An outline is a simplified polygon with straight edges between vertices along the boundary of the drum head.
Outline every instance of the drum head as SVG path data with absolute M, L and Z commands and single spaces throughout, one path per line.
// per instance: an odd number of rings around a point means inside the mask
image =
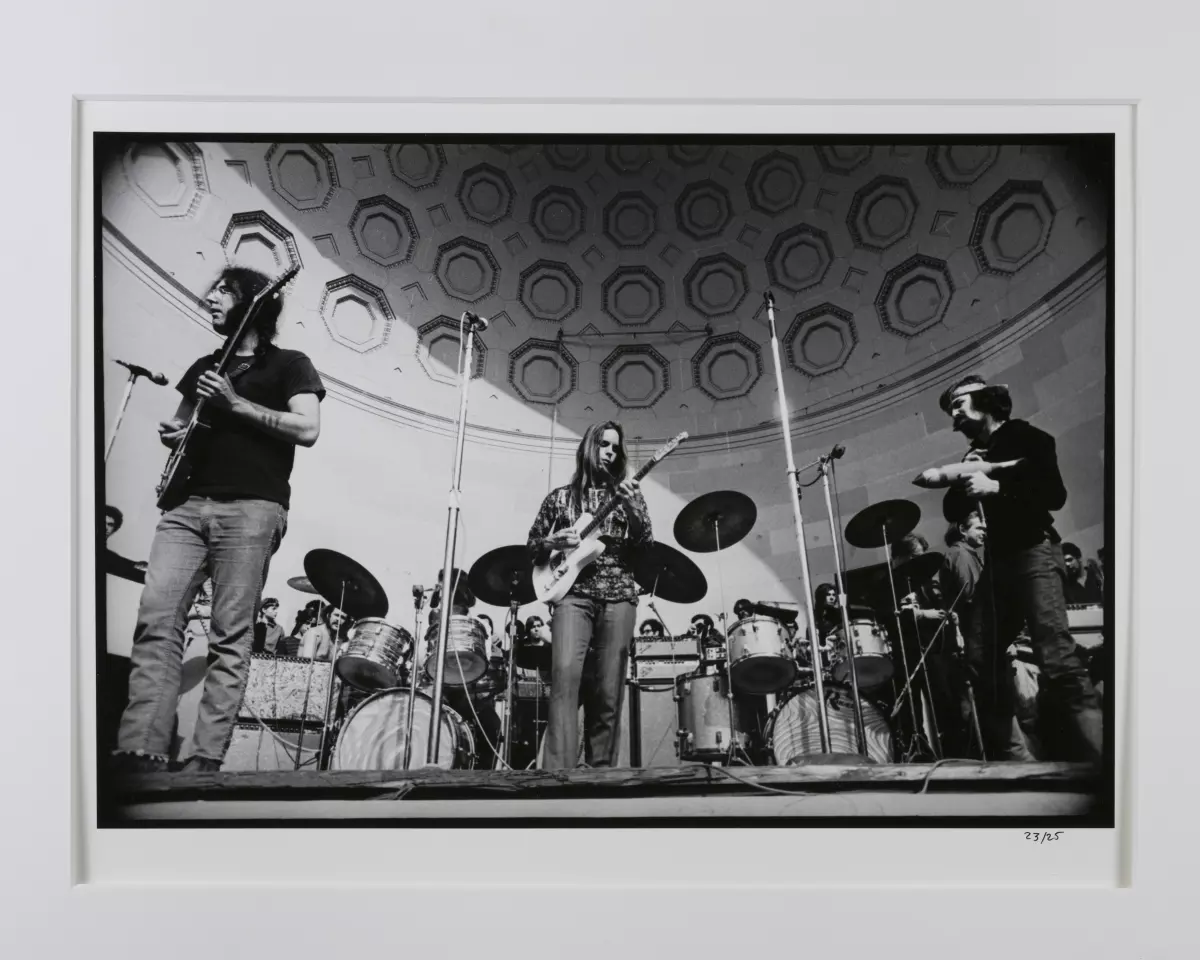
M 400 770 L 404 768 L 407 714 L 410 694 L 405 690 L 386 690 L 369 697 L 351 713 L 341 730 L 331 756 L 331 769 L 356 770 Z M 454 769 L 460 762 L 465 726 L 453 709 L 443 705 L 437 761 L 435 765 L 444 769 Z M 409 769 L 424 767 L 432 714 L 432 700 L 418 692 L 413 711 L 413 733 Z
M 754 655 L 745 657 L 733 663 L 730 672 L 735 692 L 753 695 L 765 695 L 782 691 L 792 684 L 796 678 L 798 668 L 795 661 L 779 656 Z
M 362 690 L 382 690 L 398 686 L 398 674 L 383 665 L 361 657 L 345 655 L 338 659 L 336 669 L 338 676 L 348 684 Z

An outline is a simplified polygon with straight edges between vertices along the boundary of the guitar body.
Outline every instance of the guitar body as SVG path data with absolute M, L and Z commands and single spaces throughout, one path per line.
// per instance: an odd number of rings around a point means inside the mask
M 545 603 L 555 603 L 562 599 L 574 583 L 580 572 L 604 552 L 607 547 L 599 538 L 582 538 L 580 543 L 568 553 L 564 551 L 553 551 L 545 564 L 533 566 L 532 581 L 537 601 Z M 589 514 L 583 513 L 573 526 L 576 532 L 581 534 L 595 519 Z
M 201 453 L 208 426 L 199 420 L 192 420 L 187 432 L 169 456 L 156 490 L 158 508 L 164 511 L 172 509 L 185 501 L 187 497 L 186 486 L 192 475 L 197 455 Z

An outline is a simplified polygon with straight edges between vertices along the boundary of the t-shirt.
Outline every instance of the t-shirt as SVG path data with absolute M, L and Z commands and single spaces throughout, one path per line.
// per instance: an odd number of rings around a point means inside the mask
M 290 498 L 290 474 L 294 463 L 295 444 L 270 435 L 252 422 L 206 404 L 201 416 L 211 427 L 197 451 L 195 467 L 185 489 L 188 495 L 206 496 L 216 499 L 262 499 L 288 506 Z M 320 401 L 326 395 L 320 377 L 307 356 L 300 352 L 270 345 L 260 356 L 233 358 L 229 370 L 235 392 L 246 400 L 272 410 L 287 411 L 290 398 L 303 393 L 314 393 Z M 189 401 L 196 402 L 196 383 L 202 373 L 215 367 L 220 351 L 194 362 L 177 384 L 178 391 Z
M 1023 420 L 1008 420 L 998 426 L 985 445 L 972 445 L 988 462 L 1023 461 L 997 478 L 1000 488 L 998 494 L 973 501 L 955 487 L 948 491 L 944 500 L 944 513 L 948 521 L 958 522 L 981 501 L 988 529 L 989 550 L 993 553 L 1005 553 L 1030 547 L 1049 539 L 1052 544 L 1061 540 L 1054 528 L 1051 512 L 1060 510 L 1066 502 L 1067 494 L 1058 465 L 1054 437 Z

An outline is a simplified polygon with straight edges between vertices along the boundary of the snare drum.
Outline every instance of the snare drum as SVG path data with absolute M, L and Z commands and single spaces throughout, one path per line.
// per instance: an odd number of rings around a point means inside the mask
M 363 690 L 387 689 L 401 684 L 405 659 L 411 654 L 413 644 L 412 635 L 404 628 L 395 626 L 379 618 L 365 618 L 354 623 L 350 630 L 344 653 L 337 659 L 336 672 L 346 683 Z
M 466 686 L 478 680 L 488 668 L 488 632 L 481 621 L 473 616 L 451 616 L 445 654 L 444 683 L 453 686 Z M 426 634 L 427 649 L 435 649 L 437 641 L 439 624 L 433 623 Z M 435 656 L 431 653 L 425 661 L 424 668 L 429 677 L 435 677 L 436 665 Z
M 869 690 L 881 686 L 893 677 L 893 665 L 886 631 L 873 619 L 859 618 L 849 622 L 854 652 L 854 663 L 859 690 Z M 850 683 L 850 664 L 844 630 L 840 626 L 830 634 L 832 677 L 836 683 Z
M 778 706 L 769 718 L 766 730 L 767 744 L 778 765 L 790 765 L 808 762 L 822 756 L 818 699 L 814 688 L 810 687 L 795 693 Z M 891 763 L 893 759 L 892 733 L 886 717 L 874 704 L 861 699 L 867 752 L 867 759 L 857 753 L 853 700 L 849 689 L 830 685 L 825 688 L 826 713 L 828 721 L 831 753 L 882 764 Z
M 728 680 L 724 674 L 689 674 L 678 676 L 675 681 L 675 699 L 677 706 L 677 754 L 682 761 L 701 761 L 724 760 L 729 756 L 731 740 L 744 752 L 749 752 L 752 742 L 753 714 L 741 697 L 733 696 L 732 731 L 730 724 L 730 700 Z
M 406 689 L 392 689 L 374 694 L 357 706 L 344 723 L 332 752 L 330 769 L 353 770 L 403 770 L 405 745 L 407 740 L 405 727 L 410 695 Z M 473 733 L 456 710 L 443 703 L 441 710 L 439 748 L 436 766 L 445 769 L 468 769 L 474 765 L 475 747 Z M 412 745 L 409 769 L 424 767 L 433 708 L 432 697 L 417 692 L 413 713 Z
M 729 668 L 734 688 L 737 692 L 755 695 L 774 693 L 786 689 L 796 678 L 798 666 L 791 654 L 787 629 L 779 621 L 763 616 L 753 616 L 736 621 L 729 630 L 728 639 Z

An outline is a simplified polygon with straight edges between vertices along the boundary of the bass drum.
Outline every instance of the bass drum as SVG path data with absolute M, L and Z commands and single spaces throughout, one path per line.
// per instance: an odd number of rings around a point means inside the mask
M 810 762 L 822 756 L 819 719 L 819 701 L 814 688 L 810 687 L 795 693 L 777 707 L 769 719 L 766 733 L 768 746 L 779 766 Z M 849 690 L 833 685 L 824 687 L 830 738 L 830 749 L 833 754 L 858 756 L 852 695 Z M 868 762 L 887 764 L 893 762 L 893 734 L 884 714 L 872 703 L 861 700 Z
M 330 769 L 353 770 L 399 770 L 404 768 L 407 713 L 411 693 L 402 689 L 391 689 L 374 694 L 357 706 L 344 723 L 332 752 Z M 474 765 L 475 745 L 471 729 L 454 709 L 443 703 L 441 714 L 441 731 L 436 766 L 445 769 L 468 769 Z M 418 691 L 414 706 L 410 769 L 424 767 L 433 709 L 432 698 Z

